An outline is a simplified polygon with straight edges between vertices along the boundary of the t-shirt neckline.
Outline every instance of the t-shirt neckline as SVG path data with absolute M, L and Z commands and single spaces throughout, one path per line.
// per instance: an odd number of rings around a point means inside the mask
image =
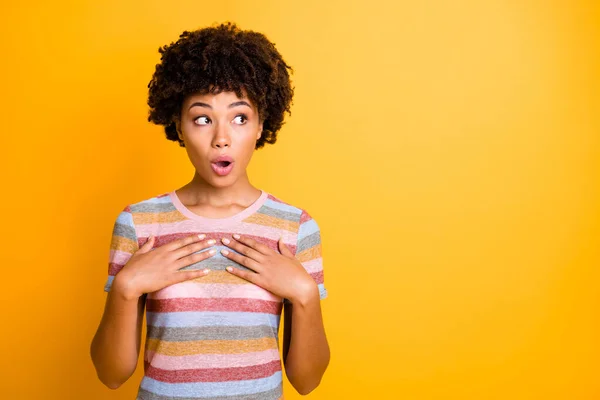
M 268 196 L 267 192 L 259 188 L 261 195 L 248 207 L 235 214 L 228 217 L 220 218 L 212 218 L 206 217 L 196 214 L 190 210 L 183 204 L 174 190 L 169 192 L 169 196 L 174 206 L 180 213 L 193 220 L 209 224 L 221 224 L 225 223 L 238 222 L 249 216 L 258 210 L 265 202 Z

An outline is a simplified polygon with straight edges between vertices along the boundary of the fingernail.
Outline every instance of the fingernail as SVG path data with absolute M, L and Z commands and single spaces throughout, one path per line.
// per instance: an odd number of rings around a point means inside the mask
M 204 234 L 199 234 L 198 237 L 200 240 L 204 239 L 206 235 Z
M 211 249 L 210 251 L 209 249 L 209 254 L 213 255 L 217 252 L 216 251 L 215 249 Z
M 209 269 L 205 269 L 202 271 L 206 274 L 207 274 L 211 271 Z
M 239 239 L 240 239 L 240 235 L 238 234 L 233 234 L 233 236 L 236 240 Z
M 229 253 L 229 251 L 224 249 L 225 250 L 220 251 L 223 253 L 221 254 L 228 255 Z
M 209 243 L 211 245 L 216 243 L 216 240 L 212 239 L 208 241 L 208 245 Z
M 225 244 L 229 244 L 230 243 L 229 239 L 225 238 L 222 238 L 222 242 Z
M 232 271 L 232 267 L 228 267 L 230 266 L 226 267 L 226 270 L 230 272 Z

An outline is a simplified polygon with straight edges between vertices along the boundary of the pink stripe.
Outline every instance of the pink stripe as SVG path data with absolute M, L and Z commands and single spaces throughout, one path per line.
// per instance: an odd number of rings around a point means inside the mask
M 159 247 L 177 240 L 187 238 L 198 233 L 177 233 L 179 234 L 163 235 L 157 235 L 154 247 L 155 248 Z M 248 237 L 269 247 L 271 250 L 279 252 L 277 240 L 270 239 L 263 236 L 254 236 L 251 234 L 242 234 L 242 242 L 244 237 Z M 231 233 L 207 233 L 203 241 L 206 241 L 210 239 L 215 239 L 217 242 L 216 246 L 226 246 L 220 242 L 223 237 L 228 237 L 232 239 Z M 290 251 L 295 254 L 297 245 L 284 244 Z M 139 238 L 138 243 L 141 248 L 147 241 L 147 238 Z
M 189 235 L 203 233 L 209 234 L 211 233 L 222 234 L 226 236 L 235 233 L 242 235 L 248 234 L 249 235 L 263 237 L 276 241 L 283 235 L 283 242 L 289 247 L 293 246 L 295 248 L 297 239 L 296 232 L 292 232 L 288 230 L 274 227 L 241 222 L 235 225 L 235 231 L 218 229 L 212 229 L 210 226 L 206 225 L 199 229 L 197 221 L 189 220 L 185 220 L 177 222 L 158 224 L 136 224 L 136 231 L 139 239 L 146 238 L 152 233 L 156 236 L 179 235 Z
M 311 277 L 315 280 L 317 284 L 322 283 L 324 283 L 324 275 L 323 271 L 318 271 L 320 272 L 315 272 L 310 274 Z
M 322 270 L 323 269 L 322 262 L 322 257 L 319 257 L 312 260 L 304 262 L 302 264 L 309 274 L 310 273 L 316 273 Z
M 171 299 L 148 299 L 146 302 L 146 308 L 148 312 L 160 313 L 173 312 L 198 311 L 215 311 L 238 312 L 250 312 L 280 314 L 282 306 L 281 301 L 276 301 L 256 300 L 249 302 L 248 299 L 240 298 L 226 298 L 222 299 L 210 298 L 175 298 Z
M 312 218 L 310 214 L 305 210 L 302 210 L 302 212 L 299 223 L 302 224 L 306 222 L 311 220 Z
M 178 370 L 192 368 L 229 368 L 233 366 L 240 367 L 251 366 L 266 363 L 272 361 L 279 360 L 279 354 L 278 349 L 270 349 L 262 351 L 232 354 L 201 354 L 186 356 L 169 356 L 164 354 L 156 353 L 150 350 L 146 351 L 144 357 L 145 361 L 150 361 L 151 365 L 157 368 L 168 370 Z
M 266 290 L 257 285 L 251 284 L 231 284 L 209 283 L 200 283 L 184 281 L 166 287 L 153 293 L 151 297 L 155 299 L 186 298 L 250 298 L 281 302 L 281 298 Z
M 117 250 L 111 249 L 109 253 L 109 261 L 112 263 L 123 265 L 129 260 L 132 255 L 131 253 L 119 250 Z
M 266 378 L 281 370 L 281 361 L 277 360 L 268 363 L 244 367 L 212 368 L 195 368 L 175 371 L 157 368 L 144 361 L 144 370 L 147 377 L 169 384 L 186 383 L 217 382 L 226 382 L 248 380 Z
M 125 266 L 121 264 L 119 264 L 109 263 L 108 274 L 114 276 Z

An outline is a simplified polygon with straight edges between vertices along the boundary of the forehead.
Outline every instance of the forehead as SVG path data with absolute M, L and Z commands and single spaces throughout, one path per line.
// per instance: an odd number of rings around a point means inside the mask
M 246 91 L 242 87 L 242 97 L 238 97 L 234 91 L 223 91 L 217 94 L 210 93 L 193 93 L 187 96 L 184 101 L 184 107 L 189 105 L 195 102 L 201 102 L 209 104 L 215 107 L 218 107 L 223 105 L 226 106 L 235 101 L 244 100 L 250 104 L 254 109 L 254 106 L 251 101 L 248 97 Z

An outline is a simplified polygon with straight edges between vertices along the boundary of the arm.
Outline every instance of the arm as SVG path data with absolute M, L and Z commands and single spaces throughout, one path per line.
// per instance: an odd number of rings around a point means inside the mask
M 121 385 L 132 375 L 136 368 L 140 349 L 142 326 L 145 303 L 145 296 L 133 295 L 127 286 L 127 279 L 119 272 L 139 248 L 137 236 L 131 210 L 128 205 L 119 214 L 114 224 L 110 246 L 108 268 L 108 277 L 104 290 L 108 293 L 102 318 L 91 344 L 90 351 L 91 357 L 99 379 L 109 388 L 116 389 Z
M 324 284 L 320 229 L 317 222 L 303 209 L 300 219 L 295 256 L 312 276 L 315 284 L 295 299 L 285 299 L 284 304 L 284 322 L 283 357 L 287 378 L 300 394 L 306 395 L 318 386 L 327 367 L 330 359 L 330 350 L 325 334 L 320 302 L 327 294 Z
M 330 351 L 324 329 L 320 304 L 319 292 L 315 284 L 315 290 L 310 293 L 302 299 L 294 300 L 284 303 L 284 322 L 283 355 L 286 374 L 290 382 L 300 394 L 305 395 L 309 393 L 318 386 L 330 360 Z
M 116 389 L 129 379 L 136 369 L 141 346 L 142 325 L 146 296 L 134 297 L 129 296 L 123 284 L 117 275 L 106 299 L 105 309 L 100 324 L 91 344 L 90 353 L 99 379 L 109 388 Z
M 103 315 L 100 324 L 91 344 L 90 353 L 99 378 L 109 388 L 116 389 L 126 381 L 135 372 L 140 352 L 143 317 L 147 294 L 176 283 L 206 275 L 206 270 L 180 271 L 181 267 L 203 260 L 211 256 L 211 252 L 194 253 L 210 246 L 208 241 L 200 243 L 204 235 L 193 235 L 179 239 L 168 245 L 153 249 L 155 238 L 152 234 L 140 248 L 130 208 L 126 207 L 119 215 L 114 225 L 109 256 L 109 273 L 104 289 L 108 294 Z

